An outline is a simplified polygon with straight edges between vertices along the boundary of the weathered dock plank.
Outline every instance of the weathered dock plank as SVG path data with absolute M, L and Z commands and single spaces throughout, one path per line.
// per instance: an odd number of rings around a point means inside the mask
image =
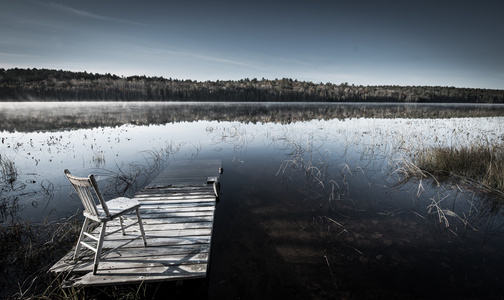
M 125 270 L 120 269 L 106 270 L 96 275 L 89 273 L 80 278 L 79 284 L 84 285 L 108 285 L 127 284 L 176 280 L 182 280 L 204 278 L 206 277 L 207 267 L 207 263 L 202 264 L 181 265 L 175 266 L 149 266 L 138 268 L 129 268 Z
M 216 199 L 211 181 L 219 177 L 220 161 L 212 160 L 188 162 L 174 162 L 159 174 L 146 188 L 135 195 L 135 199 L 142 203 L 140 210 L 147 240 L 147 247 L 143 247 L 143 243 L 136 232 L 129 231 L 123 236 L 120 231 L 106 237 L 103 247 L 104 252 L 96 275 L 92 274 L 93 256 L 91 251 L 84 251 L 77 261 L 72 260 L 73 252 L 72 250 L 49 270 L 55 273 L 73 274 L 73 285 L 107 285 L 202 278 L 206 277 L 210 255 L 210 248 Z M 107 231 L 111 232 L 119 228 L 119 221 L 113 221 L 108 224 Z M 93 234 L 98 236 L 98 229 Z

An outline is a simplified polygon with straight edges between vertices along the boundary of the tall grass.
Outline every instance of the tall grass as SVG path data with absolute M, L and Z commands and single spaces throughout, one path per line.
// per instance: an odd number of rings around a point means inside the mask
M 13 161 L 7 157 L 0 154 L 0 179 L 2 183 L 4 183 L 13 184 L 17 179 L 18 174 L 17 171 L 16 167 Z
M 22 209 L 22 205 L 19 202 L 19 197 L 15 195 L 10 194 L 11 190 L 12 191 L 23 189 L 25 185 L 18 180 L 18 172 L 15 164 L 13 160 L 4 155 L 0 155 L 0 226 L 3 226 L 3 223 L 5 223 L 10 219 L 15 219 L 17 212 Z M 4 242 L 1 238 L 0 241 Z
M 55 291 L 49 292 L 50 287 L 54 285 L 54 278 L 47 272 L 50 266 L 73 247 L 79 233 L 82 221 L 74 216 L 55 223 L 45 223 L 38 225 L 33 225 L 26 221 L 18 221 L 0 226 L 0 278 L 0 298 L 24 299 L 35 297 L 35 295 L 53 294 L 53 299 L 56 295 Z
M 414 166 L 411 166 L 412 171 L 417 172 L 417 175 L 427 172 L 431 174 L 438 180 L 442 180 L 448 178 L 455 178 L 462 181 L 469 182 L 486 191 L 504 195 L 504 146 L 488 144 L 484 145 L 480 144 L 463 147 L 445 147 L 429 148 L 412 155 L 411 159 Z M 423 172 L 418 173 L 419 169 Z

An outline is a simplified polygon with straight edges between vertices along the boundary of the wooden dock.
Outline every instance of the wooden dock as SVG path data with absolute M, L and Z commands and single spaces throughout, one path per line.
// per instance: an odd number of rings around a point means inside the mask
M 88 250 L 84 251 L 78 261 L 73 260 L 73 249 L 49 270 L 57 274 L 65 274 L 67 284 L 76 286 L 83 285 L 108 285 L 193 279 L 206 277 L 209 263 L 213 222 L 216 199 L 214 192 L 213 181 L 218 180 L 221 162 L 214 160 L 197 160 L 190 162 L 173 162 L 163 171 L 143 190 L 134 196 L 142 203 L 140 211 L 144 226 L 148 247 L 143 247 L 142 241 L 138 238 L 138 233 L 131 231 L 124 236 L 119 232 L 106 237 L 103 246 L 104 252 L 96 275 L 92 275 L 93 253 Z M 120 223 L 110 221 L 106 232 L 112 232 Z M 98 236 L 98 230 L 94 231 Z

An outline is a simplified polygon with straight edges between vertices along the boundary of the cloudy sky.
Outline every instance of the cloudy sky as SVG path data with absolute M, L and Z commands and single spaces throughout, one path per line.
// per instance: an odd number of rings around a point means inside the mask
M 116 74 L 120 76 L 142 75 L 203 81 L 210 80 L 235 80 L 245 78 L 290 78 L 304 81 L 341 83 L 345 82 L 358 85 L 428 85 L 504 89 L 504 0 L 460 0 L 456 1 L 432 0 L 411 1 L 403 0 L 299 1 L 258 0 L 254 1 L 224 0 L 143 1 L 121 0 L 0 0 L 0 68 L 43 68 Z

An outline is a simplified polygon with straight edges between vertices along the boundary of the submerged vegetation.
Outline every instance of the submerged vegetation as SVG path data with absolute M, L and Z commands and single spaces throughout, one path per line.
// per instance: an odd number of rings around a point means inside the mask
M 423 102 L 438 103 L 504 103 L 504 90 L 475 89 L 450 87 L 408 86 L 357 86 L 346 83 L 339 84 L 306 82 L 285 78 L 272 80 L 263 78 L 259 80 L 246 78 L 238 81 L 211 81 L 201 82 L 159 77 L 136 76 L 124 77 L 108 74 L 99 74 L 41 69 L 0 69 L 0 101 L 205 101 L 248 102 L 402 102 L 419 103 Z

